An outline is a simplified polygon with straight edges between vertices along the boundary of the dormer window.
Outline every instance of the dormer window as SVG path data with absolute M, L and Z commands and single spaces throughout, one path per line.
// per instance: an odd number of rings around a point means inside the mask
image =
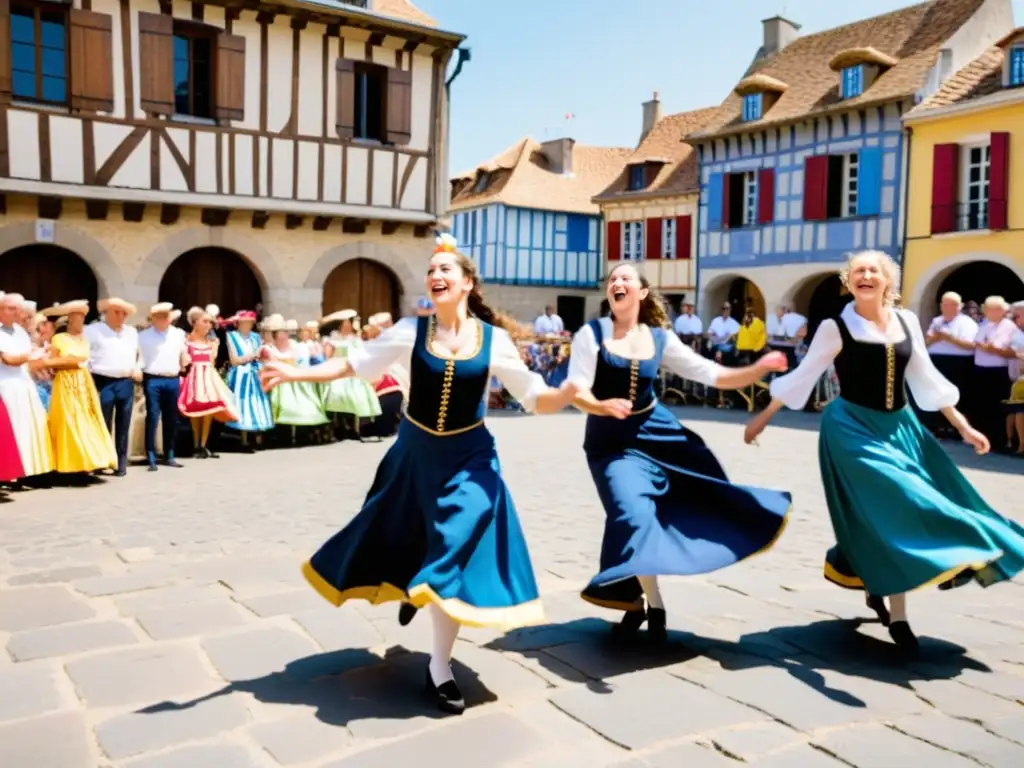
M 645 172 L 645 168 L 643 164 L 636 164 L 629 167 L 628 187 L 628 191 L 637 191 L 646 188 Z
M 480 171 L 477 176 L 476 182 L 474 188 L 474 193 L 482 193 L 488 186 L 491 179 L 491 173 L 484 171 Z
M 864 70 L 864 65 L 859 64 L 843 68 L 841 75 L 841 95 L 842 99 L 848 99 L 860 96 L 863 92 Z
M 750 93 L 743 96 L 743 105 L 742 120 L 745 122 L 755 121 L 761 119 L 762 115 L 763 99 L 764 93 Z
M 1024 86 L 1024 45 L 1018 45 L 1010 48 L 1009 75 L 1009 86 L 1016 87 Z

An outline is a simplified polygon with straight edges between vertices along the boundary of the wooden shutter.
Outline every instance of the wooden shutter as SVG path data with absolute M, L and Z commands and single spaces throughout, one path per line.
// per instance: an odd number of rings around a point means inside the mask
M 387 131 L 387 141 L 392 144 L 399 145 L 408 145 L 411 139 L 412 79 L 412 72 L 393 68 L 388 68 L 387 75 L 386 119 Z
M 3 49 L 0 53 L 0 103 L 6 103 L 10 101 L 12 92 L 11 65 L 10 42 L 10 11 L 9 0 L 0 0 L 0 40 L 3 44 Z
M 933 234 L 953 232 L 956 228 L 958 192 L 960 147 L 956 144 L 940 144 L 933 148 L 933 169 L 931 231 Z
M 167 115 L 173 114 L 175 101 L 173 67 L 173 17 L 167 15 L 138 12 L 139 40 L 139 66 L 137 70 L 140 80 L 140 107 L 144 112 Z
M 708 219 L 708 229 L 712 231 L 721 230 L 723 226 L 723 193 L 726 177 L 723 173 L 711 173 L 709 180 L 707 193 Z
M 1009 133 L 1000 132 L 991 134 L 990 141 L 990 160 L 988 229 L 1003 230 L 1008 229 L 1008 197 L 1009 175 Z
M 757 210 L 757 224 L 767 224 L 773 222 L 774 216 L 775 192 L 775 174 L 773 168 L 763 168 L 758 173 L 758 182 L 757 193 L 758 197 Z
M 692 215 L 685 215 L 676 217 L 676 229 L 675 233 L 676 239 L 675 250 L 677 259 L 692 259 Z
M 621 227 L 621 222 L 615 221 L 608 221 L 606 227 L 607 249 L 607 257 L 609 261 L 616 261 L 621 260 L 622 232 Z
M 342 58 L 336 61 L 336 133 L 342 139 L 354 137 L 356 117 L 355 112 L 355 62 Z
M 245 82 L 245 37 L 223 33 L 218 33 L 216 40 L 215 67 L 216 75 L 215 108 L 215 117 L 219 120 L 244 120 Z
M 719 216 L 721 223 L 721 230 L 729 229 L 733 224 L 730 213 L 731 209 L 731 186 L 732 174 L 722 174 L 720 206 Z
M 816 155 L 807 157 L 805 163 L 803 202 L 803 219 L 810 221 L 827 219 L 828 179 L 829 155 Z
M 880 147 L 867 147 L 860 150 L 858 158 L 857 179 L 857 216 L 877 215 L 881 214 L 881 194 L 883 151 Z
M 112 112 L 114 107 L 113 82 L 112 33 L 112 19 L 110 15 L 71 7 L 69 11 L 69 36 L 71 109 Z
M 645 253 L 645 258 L 650 259 L 659 259 L 663 257 L 662 248 L 662 218 L 651 218 L 647 219 L 645 231 L 646 238 Z

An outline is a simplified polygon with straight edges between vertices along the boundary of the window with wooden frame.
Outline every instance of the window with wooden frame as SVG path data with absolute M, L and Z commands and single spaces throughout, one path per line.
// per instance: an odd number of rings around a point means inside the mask
M 622 223 L 622 235 L 621 258 L 624 260 L 642 260 L 644 257 L 644 221 L 628 221 Z
M 11 89 L 13 98 L 30 102 L 53 105 L 67 105 L 69 101 L 68 76 L 68 8 L 54 3 L 17 3 L 10 4 Z
M 336 63 L 337 87 L 336 131 L 341 138 L 358 139 L 397 145 L 407 145 L 411 140 L 412 80 L 411 72 L 395 67 L 387 67 L 369 62 L 340 59 Z
M 1009 52 L 1009 75 L 1008 79 L 1010 87 L 1017 87 L 1024 86 L 1024 44 L 1019 44 L 1012 46 Z
M 222 120 L 244 120 L 245 92 L 245 37 L 228 34 L 213 25 L 177 20 L 168 15 L 139 12 L 138 16 L 139 48 L 140 108 L 149 114 Z

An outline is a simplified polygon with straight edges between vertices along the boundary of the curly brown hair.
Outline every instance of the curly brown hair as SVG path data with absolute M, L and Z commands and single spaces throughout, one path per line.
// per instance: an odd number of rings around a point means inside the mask
M 481 287 L 483 282 L 475 263 L 467 256 L 459 251 L 454 254 L 457 263 L 464 275 L 470 278 L 473 286 L 468 297 L 468 308 L 471 314 L 486 323 L 503 329 L 515 338 L 527 335 L 524 328 L 514 319 L 508 315 L 493 308 L 485 302 Z
M 609 272 L 606 282 L 610 282 L 615 273 L 624 268 L 632 269 L 637 276 L 642 287 L 648 291 L 647 296 L 641 300 L 638 321 L 652 328 L 669 326 L 669 320 L 663 299 L 652 287 L 646 275 L 634 264 L 626 262 L 617 266 Z M 610 312 L 613 319 L 614 319 L 614 312 Z

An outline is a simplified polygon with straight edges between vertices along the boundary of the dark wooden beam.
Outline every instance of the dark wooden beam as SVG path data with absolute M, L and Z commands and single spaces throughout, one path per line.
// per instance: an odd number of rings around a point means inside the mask
M 264 229 L 270 217 L 270 213 L 263 211 L 254 211 L 252 215 L 251 226 L 256 229 Z
M 367 41 L 369 45 L 380 46 L 383 42 L 385 35 L 383 32 L 372 32 Z
M 364 219 L 350 218 L 345 218 L 342 223 L 342 232 L 349 234 L 365 234 L 368 223 L 368 220 Z
M 180 206 L 175 204 L 163 204 L 161 208 L 161 215 L 160 219 L 162 224 L 167 225 L 171 225 L 177 222 L 180 216 Z
M 286 214 L 286 218 L 285 222 L 287 230 L 293 230 L 302 226 L 303 222 L 303 216 L 295 214 Z
M 62 208 L 62 199 L 58 197 L 46 196 L 40 196 L 37 200 L 38 216 L 43 219 L 51 219 L 55 220 L 61 218 Z
M 381 229 L 383 235 L 392 235 L 397 232 L 401 225 L 401 222 L 389 221 L 383 221 Z
M 290 25 L 291 29 L 300 31 L 306 29 L 309 21 L 308 17 L 302 15 L 297 16 L 293 16 L 290 21 Z
M 105 200 L 86 200 L 85 203 L 87 218 L 91 220 L 107 220 L 109 213 L 109 201 Z
M 257 13 L 257 22 L 260 24 L 272 24 L 277 14 L 270 11 L 262 10 Z
M 327 26 L 326 35 L 330 37 L 340 37 L 340 31 L 341 25 L 337 23 L 328 23 Z
M 6 215 L 7 208 L 6 203 L 6 194 L 0 194 L 0 214 Z
M 332 217 L 324 216 L 316 216 L 313 221 L 313 229 L 316 231 L 324 231 L 328 229 L 332 221 Z
M 417 36 L 409 39 L 404 43 L 403 50 L 406 52 L 414 52 L 419 45 L 424 42 L 426 38 L 422 36 Z
M 221 227 L 227 224 L 230 213 L 230 209 L 211 208 L 203 208 L 201 214 L 201 220 L 203 224 L 213 227 Z
M 428 236 L 432 228 L 427 225 L 416 225 L 414 228 L 414 236 L 418 238 L 424 238 Z
M 133 222 L 137 223 L 142 221 L 145 209 L 145 204 L 138 202 L 124 202 L 122 205 L 123 220 L 127 222 Z
M 172 15 L 172 4 L 171 0 L 159 0 L 159 4 L 160 12 L 165 15 Z

